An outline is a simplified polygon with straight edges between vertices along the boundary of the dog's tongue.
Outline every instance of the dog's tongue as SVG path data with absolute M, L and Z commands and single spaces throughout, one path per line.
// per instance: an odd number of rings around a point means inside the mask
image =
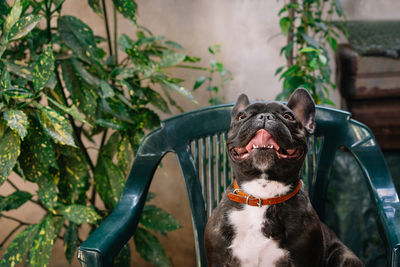
M 269 132 L 268 133 L 265 129 L 261 129 L 256 132 L 256 134 L 245 147 L 248 152 L 249 152 L 254 148 L 273 148 L 277 151 L 279 150 L 279 146 L 278 145 Z

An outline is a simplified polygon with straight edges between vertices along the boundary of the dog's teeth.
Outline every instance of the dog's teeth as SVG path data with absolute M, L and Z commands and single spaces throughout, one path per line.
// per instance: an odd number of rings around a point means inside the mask
M 269 145 L 268 148 L 271 149 L 273 148 L 273 145 Z
M 253 144 L 253 149 L 257 148 L 255 147 L 257 146 Z

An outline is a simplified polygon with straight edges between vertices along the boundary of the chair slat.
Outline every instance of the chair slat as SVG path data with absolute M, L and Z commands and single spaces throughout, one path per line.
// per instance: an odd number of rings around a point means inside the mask
M 218 205 L 221 199 L 221 167 L 220 142 L 221 136 L 222 135 L 218 134 L 214 136 L 216 141 L 215 146 L 215 153 L 216 161 L 215 159 L 216 169 L 215 167 L 216 173 L 216 201 L 217 205 Z
M 207 209 L 207 190 L 206 171 L 206 144 L 205 139 L 204 137 L 200 139 L 200 143 L 201 161 L 201 179 L 202 193 L 204 201 L 206 206 L 205 208 Z
M 213 153 L 214 149 L 213 144 L 213 137 L 208 135 L 207 140 L 208 160 L 208 182 L 208 210 L 208 214 L 210 217 L 214 208 L 214 203 L 215 199 L 214 194 L 214 180 L 213 159 Z

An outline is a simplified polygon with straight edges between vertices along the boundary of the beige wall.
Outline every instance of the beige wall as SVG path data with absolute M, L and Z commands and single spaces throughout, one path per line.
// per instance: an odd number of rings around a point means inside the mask
M 185 47 L 188 54 L 203 57 L 202 65 L 207 63 L 211 59 L 206 47 L 217 43 L 222 45 L 222 52 L 219 59 L 233 74 L 234 80 L 228 83 L 224 96 L 227 102 L 233 102 L 241 92 L 245 92 L 253 99 L 274 99 L 281 87 L 280 83 L 274 75 L 275 70 L 284 63 L 284 59 L 279 56 L 279 51 L 285 40 L 281 36 L 275 37 L 280 31 L 277 14 L 283 1 L 270 0 L 137 0 L 139 9 L 138 23 L 150 29 L 157 35 L 163 35 L 179 43 Z M 184 191 L 184 186 L 178 166 L 174 157 L 170 155 L 163 162 L 163 168 L 159 169 L 152 186 L 151 191 L 156 192 L 158 196 L 154 202 L 173 214 L 185 227 L 175 232 L 170 235 L 170 239 L 160 237 L 172 259 L 174 266 L 194 266 L 194 250 L 192 245 L 193 241 L 189 208 L 185 202 L 186 198 Z M 342 0 L 348 19 L 400 19 L 400 1 L 396 0 L 377 1 L 373 0 Z M 96 34 L 106 36 L 102 20 L 87 7 L 87 1 L 67 0 L 65 4 L 64 13 L 74 15 L 79 17 L 94 29 Z M 34 206 L 26 204 L 17 212 L 8 212 L 9 215 L 18 216 L 23 220 L 30 222 L 38 222 L 42 215 L 41 211 L 35 210 Z M 208 94 L 203 90 L 195 93 L 201 105 L 191 104 L 179 96 L 175 97 L 183 103 L 184 108 L 188 110 L 207 105 Z M 61 242 L 57 242 L 57 248 L 52 257 L 51 266 L 66 266 Z M 118 29 L 120 33 L 134 34 L 135 27 L 129 22 L 119 17 Z M 1 217 L 0 222 L 0 241 L 13 228 L 15 224 Z M 191 87 L 195 78 L 203 74 L 184 71 L 179 71 L 175 73 L 187 80 L 186 86 Z M 15 177 L 14 181 L 23 188 L 32 192 L 36 190 L 34 186 Z M 5 195 L 13 190 L 6 182 L 0 189 L 0 194 Z M 335 101 L 339 106 L 339 98 L 337 92 L 333 92 Z M 138 266 L 147 266 L 141 260 Z M 78 266 L 78 261 L 74 260 L 73 266 Z M 106 3 L 111 4 L 111 0 Z M 112 18 L 112 13 L 108 15 Z

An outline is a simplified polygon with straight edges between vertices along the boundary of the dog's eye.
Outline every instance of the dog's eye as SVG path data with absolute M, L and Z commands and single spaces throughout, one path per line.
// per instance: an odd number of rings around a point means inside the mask
M 285 113 L 283 116 L 284 118 L 288 120 L 293 121 L 295 120 L 293 116 L 294 115 L 292 115 L 289 113 Z
M 237 120 L 239 121 L 242 120 L 246 118 L 246 115 L 244 114 L 240 114 L 242 115 L 238 116 Z

